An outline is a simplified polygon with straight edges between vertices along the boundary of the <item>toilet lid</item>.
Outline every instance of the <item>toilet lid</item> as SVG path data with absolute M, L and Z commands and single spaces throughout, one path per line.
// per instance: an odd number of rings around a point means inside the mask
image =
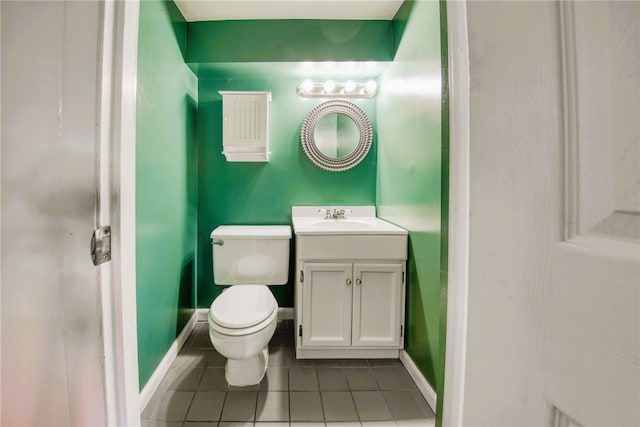
M 216 298 L 210 308 L 210 314 L 213 321 L 219 325 L 228 328 L 245 328 L 253 326 L 267 319 L 277 308 L 277 303 L 267 286 L 261 285 L 236 285 L 229 288 Z

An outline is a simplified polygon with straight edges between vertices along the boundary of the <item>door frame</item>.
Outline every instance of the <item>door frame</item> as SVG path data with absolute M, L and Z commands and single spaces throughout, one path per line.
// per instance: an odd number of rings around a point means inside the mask
M 449 210 L 447 314 L 444 385 L 442 419 L 442 426 L 463 426 L 464 389 L 465 385 L 469 268 L 470 148 L 470 117 L 469 52 L 466 1 L 447 0 L 446 5 L 447 11 L 449 78 L 450 159 L 449 166 Z
M 110 263 L 111 276 L 103 276 L 103 295 L 111 303 L 102 305 L 105 348 L 105 375 L 107 379 L 107 425 L 140 425 L 137 347 L 135 236 L 135 128 L 139 0 L 125 1 L 104 0 L 103 37 L 112 41 L 111 50 L 112 65 L 101 78 L 114 84 L 108 104 L 102 99 L 102 106 L 111 107 L 110 125 L 111 164 L 113 190 L 118 196 L 112 206 L 113 259 Z M 450 85 L 450 147 L 449 267 L 445 369 L 443 425 L 462 425 L 462 416 L 465 369 L 469 250 L 469 155 L 470 149 L 468 40 L 466 2 L 447 0 L 447 13 Z
M 100 160 L 98 165 L 100 198 L 109 197 L 104 205 L 108 212 L 98 213 L 98 217 L 107 218 L 111 226 L 112 260 L 99 267 L 98 272 L 101 290 L 101 297 L 107 425 L 140 426 L 137 341 L 136 287 L 135 172 L 137 50 L 138 46 L 139 1 L 102 0 L 101 4 L 100 55 L 98 66 L 98 106 L 100 113 L 98 129 Z

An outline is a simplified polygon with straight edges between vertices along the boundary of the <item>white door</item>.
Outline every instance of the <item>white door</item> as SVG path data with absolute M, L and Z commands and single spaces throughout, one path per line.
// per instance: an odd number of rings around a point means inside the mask
M 303 317 L 302 343 L 303 347 L 343 347 L 351 345 L 352 286 L 352 263 L 305 263 L 303 268 L 304 280 L 302 284 L 302 307 Z
M 547 370 L 547 400 L 554 408 L 556 419 L 569 419 L 581 425 L 640 425 L 640 2 L 567 2 L 561 4 L 565 90 L 565 179 L 561 180 L 564 191 L 564 234 L 553 249 L 549 279 L 547 343 L 544 366 Z
M 640 425 L 640 174 L 640 2 L 450 2 L 450 40 L 469 41 L 452 45 L 452 105 L 451 176 L 450 267 L 447 348 L 443 425 L 541 425 L 621 426 Z
M 353 330 L 352 344 L 353 346 L 400 347 L 400 342 L 403 313 L 402 307 L 403 297 L 403 269 L 402 264 L 356 264 L 354 266 Z
M 122 129 L 128 119 L 111 117 L 120 113 L 132 115 L 121 106 L 122 81 L 135 82 L 135 70 L 122 70 L 131 63 L 131 49 L 114 44 L 132 40 L 125 35 L 124 17 L 137 20 L 137 5 L 106 2 L 0 2 L 2 79 L 1 84 L 1 244 L 2 393 L 0 425 L 139 425 L 135 333 L 135 281 L 128 281 L 129 288 L 119 286 L 134 257 L 130 246 L 124 250 L 121 229 L 131 223 L 133 216 L 123 208 L 133 206 L 127 201 L 120 203 L 120 189 L 115 186 L 131 164 L 109 156 L 132 153 L 130 148 L 119 146 L 120 138 L 132 135 Z M 90 239 L 95 226 L 110 224 L 111 214 L 117 210 L 118 223 L 113 223 L 114 259 L 96 268 L 90 257 Z

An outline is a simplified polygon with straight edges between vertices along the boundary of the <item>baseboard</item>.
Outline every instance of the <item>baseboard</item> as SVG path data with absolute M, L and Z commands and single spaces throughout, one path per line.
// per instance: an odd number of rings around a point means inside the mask
M 207 318 L 209 310 L 208 308 L 200 308 L 196 310 L 197 312 L 197 321 L 200 322 L 207 322 Z
M 424 398 L 435 413 L 437 397 L 436 391 L 435 391 L 422 374 L 410 356 L 405 350 L 400 350 L 400 360 L 417 386 Z
M 140 414 L 144 410 L 163 379 L 167 373 L 171 365 L 177 356 L 181 348 L 182 348 L 194 327 L 198 319 L 199 312 L 196 310 L 167 352 L 145 385 L 140 393 L 139 403 L 140 407 Z
M 290 320 L 294 319 L 294 309 L 291 307 L 280 307 L 278 310 L 278 319 L 281 320 Z
M 294 309 L 291 307 L 279 307 L 278 310 L 278 319 L 282 320 L 283 319 L 288 320 L 294 318 Z M 209 308 L 198 308 L 197 311 L 197 322 L 206 322 L 208 314 Z

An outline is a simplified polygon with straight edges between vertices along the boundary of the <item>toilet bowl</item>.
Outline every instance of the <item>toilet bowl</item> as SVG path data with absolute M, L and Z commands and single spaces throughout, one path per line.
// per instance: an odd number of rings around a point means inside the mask
M 218 285 L 230 285 L 211 304 L 208 316 L 209 334 L 213 347 L 226 359 L 225 376 L 230 386 L 248 386 L 258 384 L 264 376 L 268 362 L 268 344 L 274 333 L 277 323 L 278 305 L 267 285 L 282 285 L 288 282 L 289 243 L 291 231 L 289 226 L 220 226 L 211 233 L 213 249 L 214 283 Z
M 268 362 L 268 344 L 276 329 L 278 307 L 275 299 L 267 287 L 263 285 L 231 286 L 213 302 L 210 308 L 208 318 L 210 339 L 215 349 L 227 359 L 225 375 L 228 383 L 235 386 L 245 386 L 257 384 L 261 381 L 265 373 Z

